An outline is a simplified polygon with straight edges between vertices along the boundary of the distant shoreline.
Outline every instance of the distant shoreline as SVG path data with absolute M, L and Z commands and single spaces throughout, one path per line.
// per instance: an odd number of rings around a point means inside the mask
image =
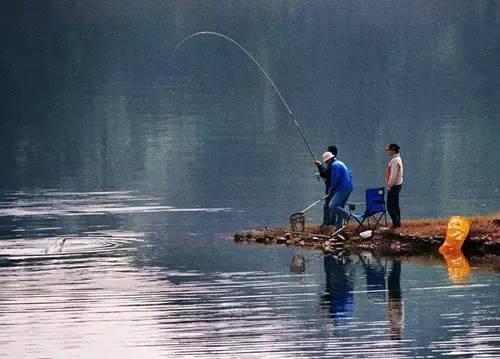
M 444 241 L 448 218 L 444 219 L 423 219 L 404 222 L 401 227 L 393 230 L 376 229 L 370 239 L 363 239 L 353 233 L 356 227 L 351 223 L 342 233 L 345 240 L 337 238 L 331 238 L 332 228 L 321 228 L 316 224 L 307 225 L 304 232 L 291 232 L 288 228 L 262 229 L 239 232 L 234 235 L 234 241 L 239 242 L 252 242 L 264 244 L 277 244 L 281 245 L 305 247 L 321 250 L 328 253 L 338 253 L 342 255 L 342 251 L 352 251 L 367 250 L 384 255 L 417 255 L 435 252 Z M 500 256 L 500 212 L 492 214 L 470 217 L 472 221 L 470 233 L 462 248 L 464 253 L 477 256 L 486 255 Z

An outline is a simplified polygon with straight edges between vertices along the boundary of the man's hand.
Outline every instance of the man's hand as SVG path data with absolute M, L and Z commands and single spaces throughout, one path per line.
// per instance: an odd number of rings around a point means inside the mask
M 389 185 L 386 186 L 387 192 L 390 192 L 391 190 L 391 186 Z
M 321 166 L 321 162 L 317 160 L 315 160 L 314 163 L 316 166 Z

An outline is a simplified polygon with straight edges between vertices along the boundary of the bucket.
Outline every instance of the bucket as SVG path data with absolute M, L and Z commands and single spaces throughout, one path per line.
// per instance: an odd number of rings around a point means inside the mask
M 468 218 L 457 216 L 452 216 L 449 220 L 446 232 L 446 238 L 444 243 L 440 248 L 440 252 L 450 250 L 460 250 L 469 233 L 471 222 Z
M 290 217 L 290 222 L 291 230 L 295 232 L 304 232 L 305 228 L 305 216 L 303 212 L 299 212 L 292 214 Z

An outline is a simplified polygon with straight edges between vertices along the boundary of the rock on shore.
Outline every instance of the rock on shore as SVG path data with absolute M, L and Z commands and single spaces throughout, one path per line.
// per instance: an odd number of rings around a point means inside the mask
M 353 233 L 355 228 L 351 226 L 347 227 L 340 235 L 332 236 L 333 228 L 321 228 L 317 225 L 308 225 L 304 232 L 292 232 L 282 228 L 274 229 L 254 230 L 236 233 L 233 238 L 237 242 L 253 242 L 257 243 L 307 247 L 324 251 L 338 253 L 345 251 L 368 250 L 385 255 L 414 255 L 435 252 L 445 239 L 446 220 L 422 220 L 409 222 L 396 230 L 380 229 L 374 230 L 371 238 L 363 239 L 358 235 Z M 473 225 L 470 233 L 462 248 L 464 252 L 479 255 L 487 254 L 500 255 L 500 214 L 473 218 Z

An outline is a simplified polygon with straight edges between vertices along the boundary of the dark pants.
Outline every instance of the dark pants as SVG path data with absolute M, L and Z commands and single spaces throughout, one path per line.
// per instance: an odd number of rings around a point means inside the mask
M 329 204 L 333 196 L 331 195 L 325 199 L 325 201 L 323 209 L 323 223 L 321 224 L 331 226 L 335 224 L 335 220 L 333 211 L 329 206 Z
M 390 188 L 392 189 L 387 193 L 387 210 L 392 220 L 393 226 L 401 226 L 401 220 L 399 200 L 399 196 L 401 189 L 402 185 L 396 185 Z

